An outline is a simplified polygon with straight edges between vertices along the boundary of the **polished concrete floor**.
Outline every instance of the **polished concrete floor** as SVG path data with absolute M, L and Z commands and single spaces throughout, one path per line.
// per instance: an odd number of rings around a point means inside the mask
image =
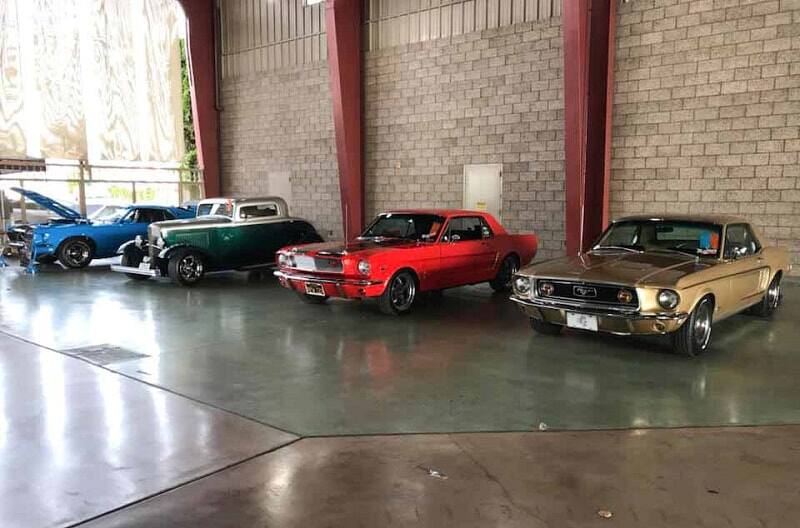
M 665 339 L 631 339 L 573 333 L 559 337 L 536 336 L 509 300 L 484 287 L 461 288 L 422 303 L 412 316 L 400 318 L 383 317 L 371 303 L 333 302 L 321 307 L 303 304 L 268 275 L 230 273 L 211 277 L 197 289 L 183 289 L 164 281 L 132 282 L 100 265 L 75 273 L 48 266 L 32 277 L 15 268 L 0 269 L 0 456 L 0 491 L 14 500 L 0 498 L 0 526 L 67 526 L 155 495 L 149 500 L 97 519 L 98 526 L 204 525 L 215 526 L 376 526 L 385 525 L 470 526 L 587 526 L 608 521 L 597 516 L 597 509 L 614 509 L 615 526 L 717 526 L 728 516 L 732 526 L 787 526 L 780 516 L 798 502 L 797 427 L 653 430 L 657 428 L 800 424 L 799 282 L 786 282 L 784 305 L 771 321 L 740 315 L 716 325 L 710 352 L 693 360 L 671 354 Z M 719 493 L 698 491 L 697 482 L 718 471 L 712 486 L 747 481 Z M 79 355 L 85 346 L 121 346 L 122 355 Z M 775 495 L 753 484 L 756 478 L 774 484 Z M 428 475 L 427 467 L 446 472 L 448 479 Z M 266 454 L 299 436 L 305 439 Z M 742 499 L 752 491 L 756 505 Z M 115 467 L 133 468 L 118 476 Z M 681 486 L 681 476 L 695 487 Z

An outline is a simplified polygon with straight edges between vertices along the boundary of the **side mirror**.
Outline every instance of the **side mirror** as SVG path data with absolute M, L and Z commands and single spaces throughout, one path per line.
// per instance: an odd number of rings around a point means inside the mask
M 457 242 L 461 240 L 461 239 L 460 235 L 456 234 L 452 234 L 451 237 L 450 241 L 453 242 Z

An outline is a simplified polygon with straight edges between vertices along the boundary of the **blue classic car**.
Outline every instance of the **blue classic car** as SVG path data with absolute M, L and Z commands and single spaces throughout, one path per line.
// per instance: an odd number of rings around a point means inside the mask
M 194 218 L 195 212 L 194 208 L 147 205 L 131 205 L 99 220 L 88 219 L 69 207 L 38 193 L 20 188 L 11 189 L 42 207 L 51 210 L 59 216 L 43 224 L 16 226 L 21 265 L 28 266 L 36 262 L 45 263 L 58 261 L 68 268 L 84 268 L 94 259 L 113 257 L 122 244 L 139 236 L 145 237 L 150 223 L 177 219 Z

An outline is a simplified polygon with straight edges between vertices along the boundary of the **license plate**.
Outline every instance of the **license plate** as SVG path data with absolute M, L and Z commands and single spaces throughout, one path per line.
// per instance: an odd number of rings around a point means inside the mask
M 597 316 L 579 313 L 567 312 L 566 315 L 567 327 L 593 331 L 598 331 L 598 325 Z
M 141 262 L 138 267 L 140 270 L 149 271 L 150 269 L 150 264 L 147 262 Z
M 305 282 L 305 289 L 307 294 L 317 296 L 325 296 L 324 288 L 323 288 L 322 284 L 310 282 Z

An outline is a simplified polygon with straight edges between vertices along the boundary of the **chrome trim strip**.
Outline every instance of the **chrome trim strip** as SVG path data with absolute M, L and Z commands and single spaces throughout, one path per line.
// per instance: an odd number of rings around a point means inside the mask
M 515 294 L 510 297 L 510 300 L 522 305 L 538 308 L 567 310 L 572 311 L 576 311 L 606 317 L 612 317 L 628 319 L 665 320 L 676 320 L 680 321 L 684 320 L 688 317 L 687 313 L 680 312 L 670 313 L 665 312 L 651 313 L 642 313 L 638 311 L 614 311 L 605 306 L 601 306 L 581 305 L 572 303 L 554 302 L 548 302 L 537 299 L 534 300 L 523 298 Z
M 160 271 L 156 269 L 143 270 L 137 267 L 131 267 L 119 265 L 112 265 L 111 268 L 112 272 L 126 273 L 149 276 L 152 277 L 160 277 Z
M 384 281 L 357 280 L 349 279 L 335 279 L 321 278 L 305 275 L 296 275 L 287 273 L 280 271 L 275 271 L 274 274 L 276 277 L 291 280 L 296 280 L 329 284 L 360 286 L 368 286 L 382 284 Z

